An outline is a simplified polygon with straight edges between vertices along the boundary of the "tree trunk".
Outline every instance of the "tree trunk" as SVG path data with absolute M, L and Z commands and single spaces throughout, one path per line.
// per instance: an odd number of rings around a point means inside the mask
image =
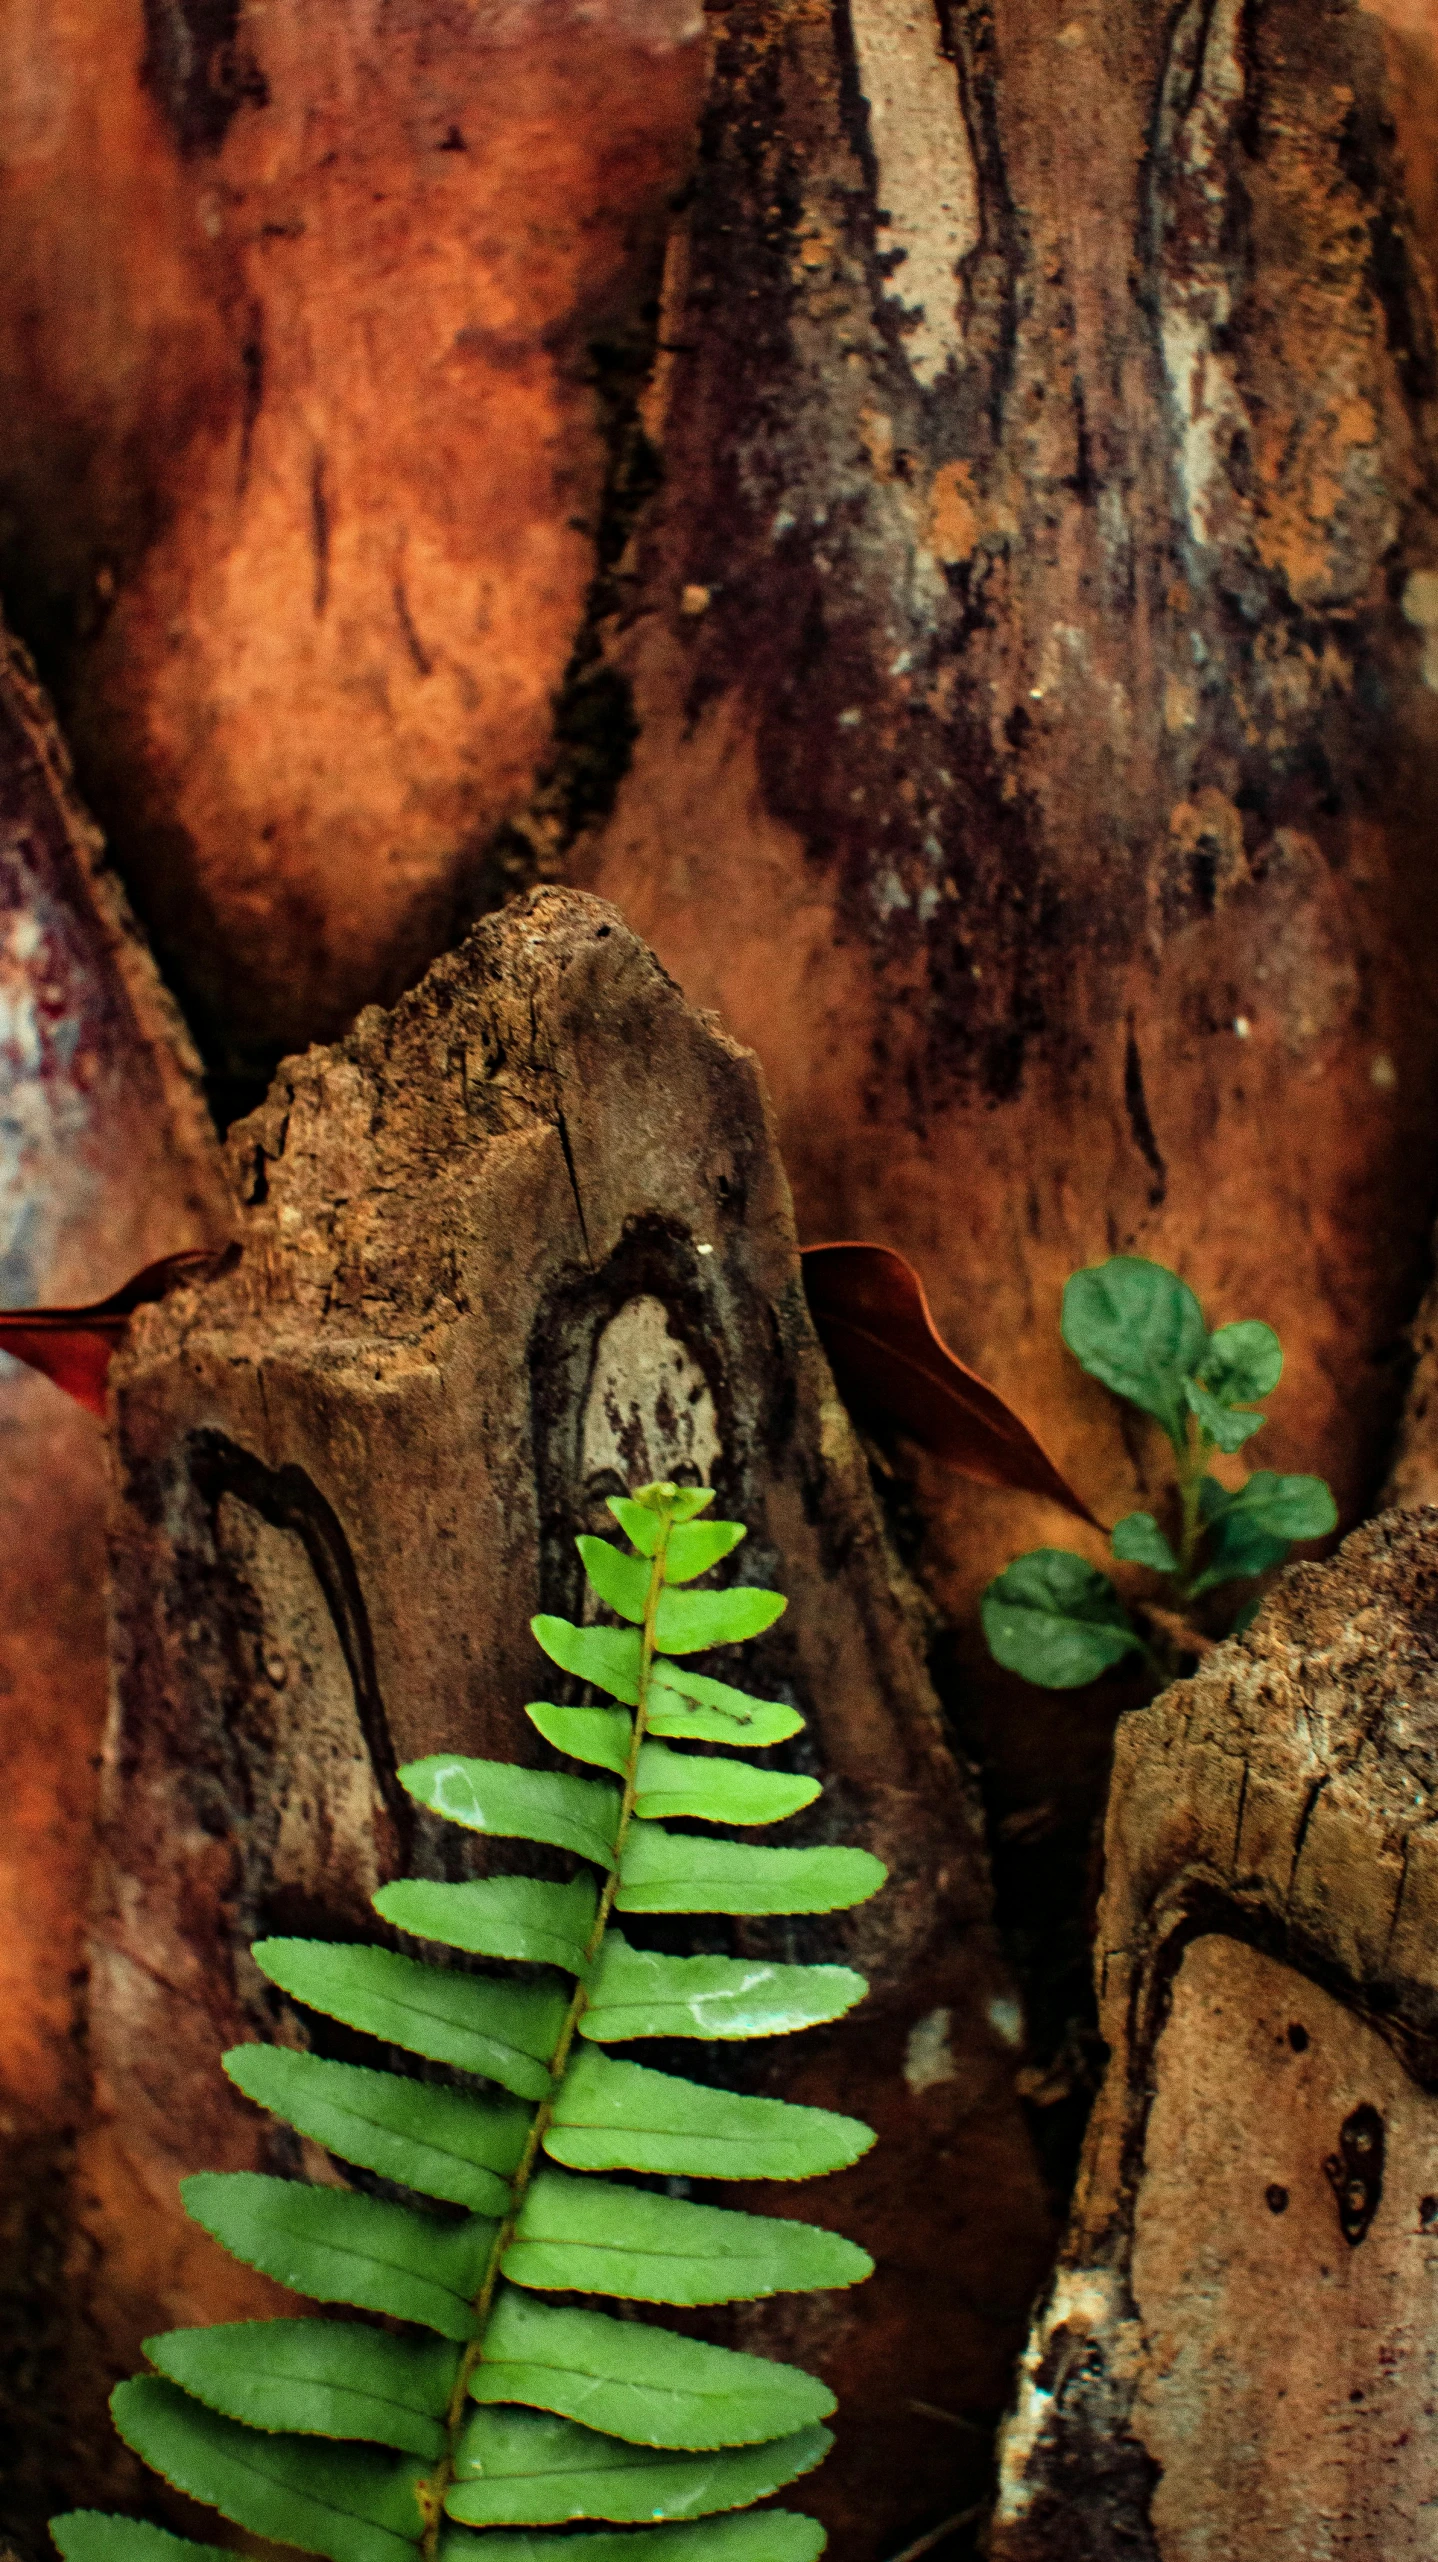
M 374 38 L 338 8 L 108 0 L 103 23 L 11 13 L 0 362 L 11 425 L 1 565 L 59 683 L 90 785 L 218 1064 L 239 1069 L 397 989 L 475 904 L 557 868 L 617 901 L 696 1001 L 712 1005 L 765 1062 L 803 1233 L 879 1235 L 915 1256 L 955 1346 L 1037 1418 L 1098 1511 L 1152 1502 L 1151 1461 L 1060 1353 L 1055 1313 L 1066 1271 L 1119 1246 L 1178 1262 L 1223 1315 L 1266 1315 L 1290 1348 L 1270 1463 L 1326 1473 L 1351 1523 L 1383 1477 L 1435 1202 L 1429 1140 L 1438 1092 L 1438 953 L 1428 821 L 1438 762 L 1433 273 L 1438 253 L 1438 54 L 1428 0 L 1190 0 L 1164 13 L 1135 1 L 738 1 L 714 7 L 698 156 L 649 319 L 666 198 L 689 165 L 702 50 L 680 0 L 453 12 L 413 0 Z M 968 1739 L 987 1765 L 1009 1920 L 1082 1977 L 1078 1906 L 1112 1710 L 1040 1703 L 993 1679 L 972 1636 L 977 1591 L 1051 1517 L 919 1472 L 915 1561 L 954 1631 Z M 1045 2040 L 1064 2036 L 1068 1992 L 1033 1978 Z
M 1384 1516 L 1348 1541 L 1331 1567 L 1290 1570 L 1252 1631 L 1122 1727 L 1116 1754 L 1096 1963 L 1108 2069 L 1091 2124 L 1073 2222 L 1023 2362 L 1017 2408 L 1005 2431 L 994 2562 L 1146 2561 L 1415 2562 L 1429 2553 L 1438 2479 L 1430 2420 L 1438 2374 L 1431 2305 L 1438 2260 L 1438 1964 L 1438 1831 L 1434 1831 L 1438 1509 Z
M 1438 255 L 1438 51 L 1429 7 L 1366 12 L 1346 0 L 1189 0 L 1175 9 L 1014 0 L 915 11 L 892 0 L 734 0 L 714 17 L 713 72 L 692 199 L 671 244 L 650 417 L 663 454 L 663 490 L 635 522 L 605 649 L 631 689 L 638 736 L 612 816 L 575 845 L 572 875 L 616 901 L 697 1003 L 711 1005 L 765 1063 L 803 1238 L 872 1235 L 909 1251 L 953 1346 L 1029 1415 L 1102 1517 L 1164 1502 L 1162 1455 L 1060 1349 L 1059 1292 L 1073 1268 L 1127 1250 L 1180 1266 L 1219 1319 L 1264 1316 L 1288 1351 L 1263 1464 L 1326 1475 L 1351 1525 L 1381 1483 L 1405 1377 L 1403 1334 L 1425 1283 L 1438 1163 L 1438 942 L 1431 818 L 1438 792 L 1438 548 L 1432 275 Z M 1071 2085 L 1087 1964 L 1079 1921 L 1115 1696 L 1050 1699 L 994 1676 L 977 1637 L 976 1596 L 1016 1552 L 1072 1533 L 1048 1510 L 917 1468 L 916 1565 L 954 1632 L 955 1704 L 997 1817 L 999 1910 L 1024 1948 L 1046 2098 Z
M 1058 1289 L 1072 1266 L 1129 1249 L 1181 1265 L 1218 1316 L 1270 1318 L 1290 1355 L 1264 1461 L 1330 1476 L 1351 1524 L 1384 1476 L 1435 1210 L 1438 954 L 1430 841 L 1438 747 L 1433 279 L 1438 253 L 1438 55 L 1429 0 L 934 1 L 714 0 L 706 68 L 688 11 L 669 0 L 389 10 L 382 17 L 250 0 L 106 0 L 101 14 L 16 10 L 0 31 L 0 367 L 8 418 L 1 572 L 60 689 L 87 780 L 218 1068 L 241 1074 L 411 978 L 472 908 L 556 870 L 615 899 L 697 1004 L 712 1005 L 764 1064 L 803 1235 L 877 1235 L 913 1254 L 951 1341 L 1030 1415 L 1105 1517 L 1162 1497 L 1152 1455 L 1059 1350 Z M 994 1815 L 999 1908 L 1027 1986 L 1045 2155 L 1060 2186 L 1084 2106 L 1089 1842 L 1121 1687 L 1055 1701 L 999 1679 L 980 1658 L 973 1601 L 994 1569 L 1059 1526 L 1041 1507 L 953 1484 L 910 1456 L 892 1516 L 945 1625 L 933 1658 Z M 1426 1365 L 1416 1381 L 1398 1483 L 1425 1492 Z M 666 198 L 691 164 L 700 74 L 708 80 L 692 177 L 658 273 Z
M 54 2370 L 68 2327 L 60 2289 L 69 2214 L 69 2153 L 87 2098 L 80 2016 L 96 1773 L 105 1713 L 103 1454 L 99 1424 L 37 1374 L 0 1355 L 0 1759 L 6 1782 L 0 1852 L 0 2471 L 17 2506 L 26 2508 L 67 2451 L 52 2430 Z M 74 799 L 67 761 L 25 655 L 0 630 L 0 868 L 3 1118 L 0 1172 L 0 1296 L 6 1305 L 94 1300 L 164 1253 L 223 1239 L 229 1208 L 198 1086 L 198 1063 L 133 931 L 95 831 Z
M 1047 2252 L 1048 2220 L 1012 2089 L 1020 2013 L 993 1942 L 978 1808 L 943 1744 L 902 1578 L 886 1552 L 864 1467 L 807 1319 L 786 1191 L 761 1080 L 750 1056 L 689 1008 L 610 909 L 553 891 L 480 931 L 388 1017 L 370 1012 L 341 1046 L 288 1064 L 265 1111 L 232 1134 L 231 1165 L 247 1203 L 238 1273 L 143 1318 L 121 1373 L 116 1414 L 121 1490 L 114 1548 L 117 1701 L 90 2017 L 103 2116 L 87 2155 L 99 2276 L 90 2312 L 114 2364 L 130 2362 L 145 2331 L 275 2300 L 181 2217 L 174 2183 L 190 2167 L 292 2162 L 292 2140 L 261 2122 L 218 2072 L 222 2046 L 291 2020 L 246 1958 L 255 1935 L 376 1931 L 367 1900 L 377 1882 L 437 1851 L 395 1784 L 396 1763 L 440 1748 L 534 1758 L 521 1706 L 541 1671 L 529 1614 L 579 1601 L 572 1533 L 607 1522 L 603 1496 L 662 1471 L 713 1482 L 750 1531 L 744 1557 L 792 1596 L 781 1632 L 754 1653 L 755 1678 L 797 1698 L 828 1790 L 819 1829 L 870 1842 L 892 1865 L 891 1885 L 856 1916 L 799 1927 L 804 1944 L 853 1957 L 872 1989 L 855 2023 L 764 2050 L 764 2087 L 864 2114 L 881 2136 L 864 2165 L 802 2198 L 783 2188 L 764 2203 L 838 2222 L 876 2252 L 880 2274 L 842 2306 L 804 2298 L 743 2313 L 745 2340 L 820 2365 L 844 2401 L 841 2446 L 816 2491 L 840 2562 L 869 2562 L 978 2493 L 984 2437 L 955 2427 L 1002 2404 L 1015 2335 Z

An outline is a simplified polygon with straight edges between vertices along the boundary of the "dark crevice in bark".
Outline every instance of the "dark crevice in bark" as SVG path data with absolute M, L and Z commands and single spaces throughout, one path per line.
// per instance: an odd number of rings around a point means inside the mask
M 981 0 L 938 0 L 946 47 L 956 64 L 961 109 L 976 173 L 980 235 L 977 246 L 961 264 L 967 303 L 966 339 L 971 361 L 982 373 L 984 413 L 991 453 L 998 454 L 1003 444 L 1007 403 L 1018 359 L 1018 300 L 1026 253 L 1023 225 L 1009 182 L 1000 133 L 992 8 Z
M 654 363 L 660 318 L 657 257 L 649 296 L 632 326 L 592 344 L 588 360 L 606 451 L 605 477 L 595 532 L 595 571 L 564 679 L 555 698 L 552 746 L 525 807 L 492 837 L 467 879 L 449 940 L 455 943 L 480 916 L 537 884 L 557 878 L 577 837 L 609 816 L 631 760 L 638 729 L 629 682 L 605 657 L 605 637 L 625 599 L 624 555 L 641 512 L 660 486 L 659 459 L 644 430 L 639 406 Z
M 141 74 L 162 108 L 182 154 L 217 153 L 242 106 L 261 109 L 268 105 L 270 93 L 265 75 L 240 32 L 241 0 L 143 0 L 147 45 Z
M 1130 1014 L 1126 1037 L 1124 1067 L 1124 1099 L 1134 1143 L 1154 1178 L 1149 1194 L 1150 1208 L 1162 1206 L 1167 1191 L 1167 1169 L 1156 1140 L 1145 1094 L 1142 1063 L 1136 1039 L 1133 1018 Z
M 1369 284 L 1384 317 L 1385 336 L 1409 405 L 1421 432 L 1426 408 L 1438 389 L 1433 323 L 1414 265 L 1396 156 L 1396 136 L 1391 116 L 1381 107 L 1381 91 L 1355 100 L 1345 118 L 1339 142 L 1339 164 L 1368 208 Z
M 79 2419 L 70 2394 L 74 2370 L 87 2345 L 76 2299 L 73 2131 L 7 2135 L 0 2191 L 0 2538 L 9 2538 L 17 2562 L 54 2562 L 47 2518 L 73 2495 L 102 2455 L 105 2414 Z

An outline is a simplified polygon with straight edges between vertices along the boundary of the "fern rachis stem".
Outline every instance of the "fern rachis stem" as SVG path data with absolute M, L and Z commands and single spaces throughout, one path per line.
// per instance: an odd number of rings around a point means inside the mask
M 512 2180 L 508 2207 L 496 2233 L 474 2309 L 479 2328 L 476 2337 L 465 2347 L 445 2415 L 445 2449 L 433 2472 L 416 2487 L 425 2522 L 421 2551 L 425 2562 L 434 2562 L 444 2519 L 444 2504 L 454 2479 L 458 2442 L 474 2370 L 482 2360 L 485 2336 L 501 2274 L 503 2258 L 513 2239 L 588 1999 L 589 1975 L 600 1953 L 618 1889 L 623 1850 L 637 1795 L 639 1756 L 644 1738 L 652 1664 L 656 1648 L 655 1627 L 670 1529 L 668 1517 L 661 1517 L 660 1537 L 653 1557 L 642 1625 L 638 1693 L 611 1868 L 604 1883 L 579 1978 L 549 2063 L 550 2088 L 535 2111 L 521 2159 Z

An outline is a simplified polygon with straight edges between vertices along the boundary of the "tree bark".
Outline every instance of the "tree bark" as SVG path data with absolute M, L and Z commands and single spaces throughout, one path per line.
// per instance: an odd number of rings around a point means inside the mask
M 802 1946 L 847 1953 L 871 1980 L 869 2002 L 850 2026 L 766 2048 L 753 2066 L 766 2087 L 865 2114 L 881 2138 L 865 2164 L 811 2192 L 778 2191 L 764 2203 L 838 2223 L 876 2251 L 880 2272 L 858 2296 L 745 2310 L 742 2337 L 822 2367 L 844 2399 L 841 2447 L 815 2492 L 841 2562 L 868 2562 L 976 2495 L 983 2436 L 954 2426 L 1001 2404 L 1016 2331 L 1048 2248 L 1047 2214 L 1013 2094 L 1019 2010 L 993 1940 L 978 1806 L 943 1742 L 902 1579 L 885 1548 L 866 1472 L 809 1324 L 772 1122 L 755 1062 L 684 1001 L 610 909 L 555 891 L 483 928 L 388 1017 L 370 1012 L 339 1047 L 288 1064 L 265 1110 L 231 1135 L 231 1164 L 247 1205 L 237 1274 L 141 1318 L 118 1378 L 114 1724 L 90 2025 L 104 2114 L 87 2156 L 99 2277 L 90 2315 L 117 2366 L 148 2329 L 274 2301 L 181 2216 L 174 2183 L 186 2168 L 297 2160 L 220 2076 L 218 2052 L 239 2036 L 303 2033 L 247 1960 L 261 1932 L 374 1933 L 369 1892 L 397 1869 L 446 1855 L 395 1786 L 396 1763 L 441 1748 L 533 1759 L 521 1705 L 541 1673 L 530 1612 L 579 1605 L 572 1533 L 605 1523 L 604 1494 L 671 1469 L 718 1485 L 725 1510 L 750 1524 L 746 1569 L 792 1596 L 780 1631 L 752 1653 L 755 1683 L 785 1685 L 811 1719 L 804 1747 L 828 1783 L 818 1829 L 870 1843 L 892 1866 L 891 1884 L 857 1915 L 797 1927 Z
M 339 12 L 109 0 L 103 19 L 11 17 L 0 370 L 11 414 L 5 562 L 70 713 L 87 777 L 216 1059 L 250 1068 L 273 1042 L 331 1035 L 363 996 L 393 994 L 474 904 L 557 867 L 618 901 L 697 1002 L 713 1004 L 766 1064 L 803 1235 L 876 1234 L 913 1255 L 955 1347 L 1035 1417 L 1099 1512 L 1154 1501 L 1153 1463 L 1059 1350 L 1057 1296 L 1067 1270 L 1120 1246 L 1180 1263 L 1221 1315 L 1263 1313 L 1290 1348 L 1270 1461 L 1327 1474 L 1351 1523 L 1383 1477 L 1428 1250 L 1438 1033 L 1428 821 L 1438 755 L 1433 276 L 1438 250 L 1438 57 L 1428 0 L 1189 0 L 1168 14 L 1139 3 L 770 0 L 715 7 L 694 183 L 669 238 L 647 384 L 641 340 L 668 196 L 689 165 L 702 50 L 678 0 L 562 14 L 408 6 L 381 46 Z M 1082 1975 L 1077 1912 L 1112 1710 L 1049 1706 L 994 1679 L 973 1638 L 977 1591 L 1051 1516 L 919 1471 L 915 1560 L 955 1633 L 968 1737 L 988 1767 L 1005 1911 Z M 584 348 L 607 337 L 600 408 Z
M 1288 1571 L 1253 1629 L 1119 1730 L 1096 1961 L 1101 2027 L 1111 2053 L 1060 2266 L 1023 2358 L 1018 2402 L 1003 2439 L 995 2562 L 1100 2562 L 1120 2553 L 1159 2562 L 1269 2562 L 1414 2562 L 1429 2549 L 1435 2474 L 1430 2415 L 1436 2381 L 1431 2298 L 1438 2258 L 1438 2172 L 1435 1763 L 1438 1509 L 1386 1515 L 1349 1539 L 1331 1566 Z
M 1072 1266 L 1127 1249 L 1180 1264 L 1218 1317 L 1267 1316 L 1290 1355 L 1264 1461 L 1327 1474 L 1357 1520 L 1388 1464 L 1433 1217 L 1438 957 L 1428 819 L 1438 762 L 1433 280 L 1438 251 L 1438 55 L 1428 0 L 1183 0 L 1171 10 L 1080 0 L 716 4 L 694 182 L 669 237 L 648 382 L 640 336 L 667 196 L 688 165 L 701 58 L 687 15 L 664 7 L 453 13 L 415 0 L 375 43 L 339 12 L 107 0 L 104 15 L 10 21 L 0 365 L 11 422 L 4 557 L 142 901 L 220 1063 L 239 1070 L 410 977 L 471 906 L 557 867 L 619 902 L 697 1004 L 713 1005 L 764 1063 L 803 1235 L 879 1235 L 914 1256 L 954 1345 L 1030 1414 L 1099 1513 L 1163 1500 L 1153 1456 L 1059 1350 L 1058 1289 Z M 935 1657 L 995 1815 L 1000 1909 L 1025 1972 L 1055 2178 L 1083 2104 L 1086 1870 L 1119 1688 L 1054 1702 L 995 1677 L 977 1647 L 975 1595 L 1053 1516 L 907 1461 L 906 1548 L 948 1627 Z M 1421 1367 L 1398 1482 L 1426 1492 Z M 608 338 L 598 404 L 586 340 Z
M 11 7 L 0 21 L 0 383 L 8 428 L 0 476 L 0 587 L 43 655 L 90 799 L 125 852 L 137 904 L 220 1069 L 266 1072 L 282 1048 L 336 1035 L 368 999 L 394 997 L 508 881 L 495 832 L 528 793 L 560 692 L 576 739 L 596 734 L 607 697 L 583 644 L 611 417 L 632 363 L 625 337 L 656 270 L 665 203 L 689 152 L 703 58 L 693 0 L 406 1 L 377 13 L 332 0 L 85 0 L 83 7 Z
M 1403 1338 L 1428 1272 L 1438 1074 L 1438 939 L 1429 815 L 1438 794 L 1438 625 L 1433 278 L 1438 258 L 1438 55 L 1431 9 L 1309 0 L 1092 8 L 1066 0 L 944 1 L 932 15 L 882 1 L 737 0 L 715 14 L 713 71 L 691 201 L 670 250 L 651 418 L 664 486 L 636 522 L 605 647 L 632 689 L 637 742 L 611 818 L 575 845 L 572 875 L 618 903 L 696 1002 L 711 1005 L 765 1063 L 803 1238 L 872 1235 L 908 1251 L 954 1348 L 1020 1406 L 1102 1518 L 1166 1503 L 1163 1455 L 1062 1352 L 1057 1319 L 1066 1274 L 1117 1250 L 1178 1265 L 1218 1319 L 1264 1316 L 1288 1351 L 1263 1464 L 1326 1475 L 1351 1526 L 1382 1483 L 1407 1370 Z M 1028 1958 L 1035 2026 L 1063 2093 L 1082 2037 L 1087 1839 L 1101 1803 L 1115 1690 L 1052 1701 L 993 1674 L 974 1609 L 985 1582 L 1024 1547 L 1072 1535 L 1049 1510 L 917 1466 L 914 1562 L 950 1626 L 955 1705 L 996 1815 L 999 1909 Z
M 68 2326 L 60 2289 L 70 2212 L 69 2153 L 87 2095 L 80 2017 L 96 1779 L 105 1712 L 104 1469 L 100 1425 L 41 1377 L 0 1356 L 0 1759 L 6 1784 L 0 1847 L 0 2466 L 15 2524 L 67 2453 L 53 2394 Z M 0 1297 L 8 1305 L 97 1299 L 159 1255 L 224 1239 L 229 1204 L 198 1084 L 199 1066 L 131 924 L 95 829 L 75 801 L 67 760 L 25 655 L 0 628 L 0 1076 Z

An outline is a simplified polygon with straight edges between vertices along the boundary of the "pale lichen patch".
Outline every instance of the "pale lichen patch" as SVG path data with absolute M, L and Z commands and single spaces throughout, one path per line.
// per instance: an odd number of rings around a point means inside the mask
M 1403 594 L 1403 611 L 1405 619 L 1421 633 L 1423 641 L 1421 668 L 1424 683 L 1433 690 L 1438 690 L 1438 569 L 1425 569 L 1412 572 L 1406 582 Z
M 861 87 L 868 106 L 870 139 L 878 172 L 878 210 L 888 217 L 882 247 L 902 257 L 888 290 L 906 312 L 905 354 L 920 385 L 930 388 L 963 352 L 958 267 L 980 242 L 977 172 L 961 106 L 955 69 L 941 49 L 937 14 L 929 7 L 895 5 L 895 0 L 852 0 L 851 17 Z
M 948 2007 L 939 2007 L 921 2017 L 910 2030 L 905 2051 L 904 2078 L 911 2093 L 916 2094 L 959 2077 L 950 2039 L 952 2012 Z

